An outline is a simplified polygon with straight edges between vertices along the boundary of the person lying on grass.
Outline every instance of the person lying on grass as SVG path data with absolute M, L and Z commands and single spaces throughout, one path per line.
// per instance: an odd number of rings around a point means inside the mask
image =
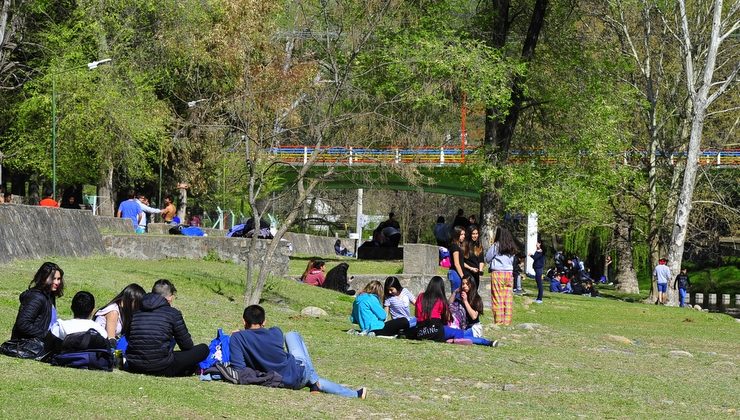
M 240 384 L 239 377 L 243 370 L 247 368 L 266 373 L 274 372 L 281 376 L 284 387 L 297 390 L 307 387 L 313 392 L 321 392 L 338 395 L 345 397 L 365 399 L 367 394 L 367 389 L 363 387 L 357 390 L 350 389 L 319 376 L 314 369 L 308 350 L 300 334 L 296 332 L 288 332 L 284 338 L 281 329 L 277 327 L 265 328 L 265 311 L 260 305 L 250 305 L 243 311 L 243 320 L 245 329 L 233 333 L 230 339 L 230 365 L 217 364 L 216 366 L 224 379 L 235 384 Z
M 383 299 L 383 287 L 379 281 L 370 281 L 365 287 L 358 297 L 354 300 L 351 317 L 352 322 L 358 324 L 361 331 L 367 331 L 373 335 L 380 336 L 395 336 L 402 330 L 407 330 L 410 326 L 410 320 L 404 317 L 393 319 L 385 322 L 387 315 L 381 303 Z M 415 326 L 415 319 L 413 323 Z

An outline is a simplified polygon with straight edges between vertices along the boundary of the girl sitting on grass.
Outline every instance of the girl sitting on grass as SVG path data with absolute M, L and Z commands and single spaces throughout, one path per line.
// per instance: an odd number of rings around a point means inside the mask
M 129 332 L 130 323 L 133 315 L 139 308 L 142 299 L 146 292 L 140 285 L 133 283 L 128 285 L 116 296 L 111 301 L 96 312 L 94 316 L 94 321 L 106 330 L 109 339 L 117 339 Z
M 383 286 L 377 281 L 370 281 L 365 287 L 353 303 L 353 307 L 351 317 L 351 321 L 359 325 L 361 331 L 368 332 L 368 335 L 383 336 L 396 336 L 401 330 L 409 329 L 409 320 L 404 317 L 390 320 L 386 322 L 386 313 L 381 303 L 383 300 Z
M 496 346 L 497 342 L 492 342 L 482 337 L 483 335 L 483 326 L 480 322 L 480 317 L 483 312 L 483 302 L 479 295 L 473 279 L 466 277 L 462 280 L 461 288 L 453 294 L 450 299 L 450 305 L 452 314 L 461 313 L 460 319 L 456 320 L 460 328 L 463 332 L 463 338 L 469 339 L 475 344 L 492 346 Z M 459 307 L 460 311 L 454 309 L 455 305 Z
M 409 304 L 415 304 L 416 298 L 408 289 L 403 287 L 397 277 L 393 276 L 388 276 L 385 281 L 385 300 L 384 305 L 388 314 L 392 319 L 405 318 L 411 321 L 413 318 L 413 327 L 417 321 L 411 315 L 409 309 Z
M 444 287 L 444 280 L 438 276 L 434 276 L 430 281 L 425 291 L 418 296 L 415 305 L 417 322 L 416 335 L 416 339 L 429 339 L 437 341 L 452 340 L 460 340 L 467 339 L 476 344 L 492 346 L 494 343 L 485 339 L 472 337 L 472 332 L 470 337 L 465 337 L 465 331 L 448 326 L 452 319 L 451 314 Z M 454 299 L 455 293 L 452 294 Z

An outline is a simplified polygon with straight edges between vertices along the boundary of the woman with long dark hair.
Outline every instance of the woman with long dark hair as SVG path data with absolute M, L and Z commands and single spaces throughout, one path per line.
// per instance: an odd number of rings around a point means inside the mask
M 463 269 L 465 276 L 472 278 L 475 283 L 477 289 L 480 284 L 480 274 L 484 271 L 483 251 L 483 247 L 480 240 L 480 230 L 477 225 L 471 224 L 468 228 L 466 238 L 463 247 Z
M 375 280 L 368 283 L 353 302 L 353 307 L 351 317 L 352 322 L 358 324 L 362 332 L 378 336 L 394 336 L 398 334 L 403 330 L 407 330 L 410 326 L 409 319 L 402 317 L 386 321 L 387 315 L 382 305 L 383 297 L 383 286 L 379 281 Z
M 463 265 L 464 260 L 463 249 L 466 237 L 466 232 L 464 227 L 459 226 L 455 226 L 453 230 L 453 235 L 449 249 L 451 265 L 448 274 L 448 279 L 450 282 L 451 290 L 457 290 L 460 286 L 461 280 L 464 276 Z
M 20 294 L 20 306 L 12 332 L 11 339 L 45 338 L 51 326 L 57 319 L 56 298 L 63 296 L 64 282 L 64 272 L 57 264 L 50 262 L 45 262 L 37 271 L 27 290 Z
M 130 325 L 133 314 L 140 308 L 140 304 L 143 297 L 146 292 L 140 285 L 133 283 L 128 285 L 116 296 L 107 304 L 98 310 L 95 314 L 95 322 L 105 328 L 109 338 L 125 336 L 130 330 Z
M 510 325 L 512 320 L 513 304 L 512 288 L 513 284 L 513 264 L 514 256 L 519 252 L 518 247 L 510 231 L 500 226 L 497 229 L 493 245 L 488 250 L 485 257 L 485 262 L 489 264 L 489 269 L 491 273 L 491 283 L 492 307 L 494 315 L 495 323 L 501 325 Z

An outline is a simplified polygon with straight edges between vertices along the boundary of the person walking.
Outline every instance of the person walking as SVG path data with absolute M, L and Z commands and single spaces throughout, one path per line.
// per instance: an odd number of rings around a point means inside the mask
M 676 276 L 673 287 L 675 291 L 678 286 L 679 297 L 679 301 L 680 307 L 686 306 L 686 300 L 687 292 L 691 284 L 687 272 L 687 268 L 682 268 L 680 274 Z
M 661 303 L 659 304 L 665 305 L 667 298 L 667 292 L 668 284 L 671 274 L 669 267 L 667 265 L 667 259 L 661 258 L 658 265 L 655 268 L 653 272 L 653 276 L 656 281 L 657 285 L 658 293 L 658 299 L 655 304 Z

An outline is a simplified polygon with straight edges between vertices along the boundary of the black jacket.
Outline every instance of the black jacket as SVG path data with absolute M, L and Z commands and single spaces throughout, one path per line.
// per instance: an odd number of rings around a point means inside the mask
M 170 306 L 164 297 L 158 294 L 148 293 L 143 297 L 140 310 L 133 314 L 127 339 L 129 344 L 126 353 L 129 370 L 136 372 L 150 372 L 154 373 L 165 369 L 174 361 L 173 350 L 173 338 L 181 350 L 190 350 L 194 345 L 180 311 Z
M 16 320 L 12 330 L 12 338 L 44 338 L 47 334 L 50 326 L 52 314 L 52 308 L 54 304 L 54 298 L 51 294 L 37 289 L 33 288 L 25 291 L 19 296 L 20 305 Z

